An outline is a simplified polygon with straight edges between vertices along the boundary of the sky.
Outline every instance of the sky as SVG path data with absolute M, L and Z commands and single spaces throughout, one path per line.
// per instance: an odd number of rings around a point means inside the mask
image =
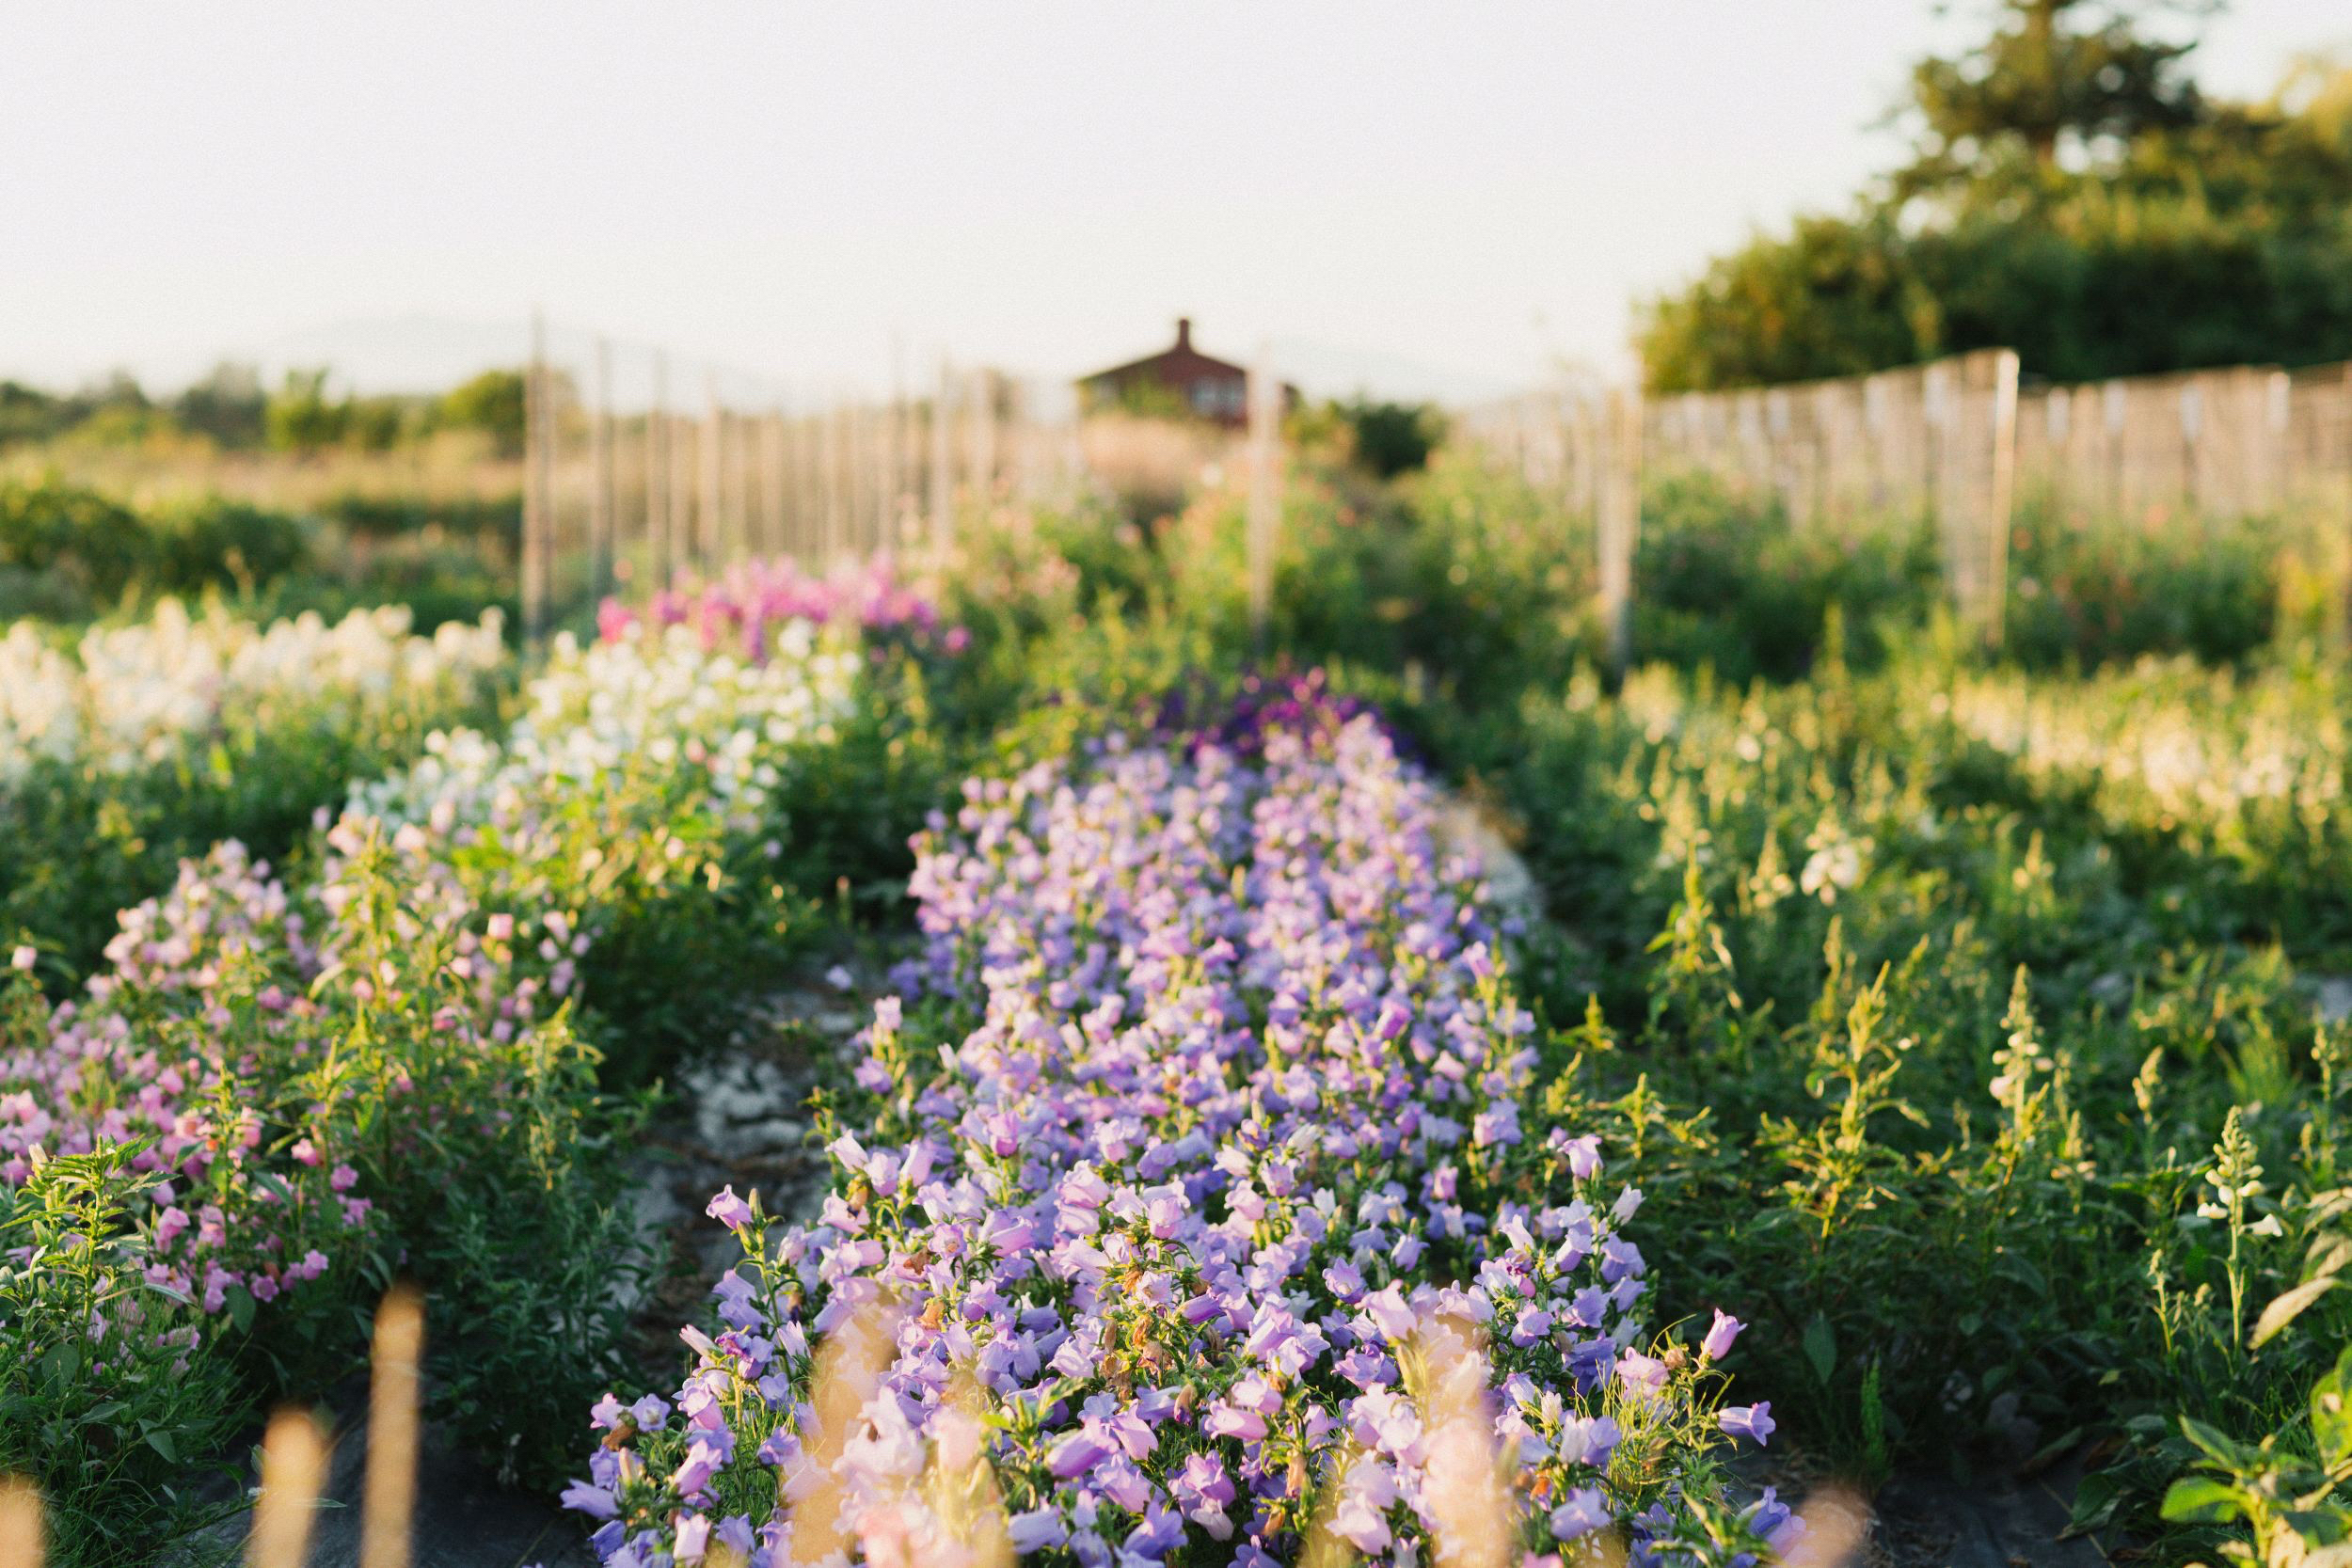
M 882 388 L 946 356 L 1065 377 L 1160 347 L 1186 313 L 1204 350 L 1270 361 L 1311 389 L 1464 399 L 1533 384 L 1560 363 L 1621 372 L 1633 303 L 1692 276 L 1709 256 L 1803 209 L 1839 208 L 1901 145 L 1881 123 L 1916 55 L 1972 29 L 1973 6 L 1937 21 L 1926 0 L 1120 3 L 642 3 L 135 5 L 0 2 L 0 376 L 72 386 L 118 366 L 173 386 L 225 356 L 278 366 L 326 361 L 365 390 L 421 389 L 520 353 L 535 310 L 565 350 L 601 333 L 802 388 Z M 2298 50 L 2352 46 L 2352 16 L 2339 0 L 2238 0 L 2207 26 L 2198 74 L 2211 91 L 2263 93 Z

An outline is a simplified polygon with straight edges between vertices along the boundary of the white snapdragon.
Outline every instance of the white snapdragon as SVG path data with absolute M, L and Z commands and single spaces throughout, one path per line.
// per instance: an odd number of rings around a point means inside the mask
M 196 616 L 175 600 L 165 600 L 145 622 L 86 631 L 70 652 L 47 642 L 30 624 L 18 624 L 0 643 L 0 786 L 14 782 L 38 762 L 85 763 L 116 774 L 160 764 L 215 736 L 229 721 L 313 705 L 345 707 L 482 681 L 502 670 L 509 657 L 495 609 L 474 625 L 449 623 L 429 636 L 414 634 L 406 607 L 362 609 L 332 624 L 312 612 L 261 627 L 216 606 Z

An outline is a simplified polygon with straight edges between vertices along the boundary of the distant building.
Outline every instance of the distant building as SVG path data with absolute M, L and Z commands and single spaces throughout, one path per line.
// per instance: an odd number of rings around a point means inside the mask
M 1248 373 L 1244 367 L 1201 353 L 1192 345 L 1190 318 L 1179 318 L 1174 344 L 1161 352 L 1083 377 L 1078 384 L 1083 404 L 1089 409 L 1130 407 L 1142 411 L 1186 412 L 1197 418 L 1239 428 L 1248 424 Z M 1285 408 L 1297 403 L 1297 389 L 1284 386 Z

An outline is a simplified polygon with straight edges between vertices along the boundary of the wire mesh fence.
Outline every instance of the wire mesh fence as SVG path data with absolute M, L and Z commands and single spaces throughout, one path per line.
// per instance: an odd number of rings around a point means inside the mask
M 2352 363 L 2294 371 L 2245 366 L 2065 387 L 2023 388 L 2014 353 L 1995 348 L 1874 374 L 1789 386 L 1648 397 L 1594 387 L 1547 389 L 1471 411 L 1464 425 L 1488 454 L 1577 514 L 1593 518 L 1604 610 L 1620 652 L 1638 531 L 1631 518 L 1608 519 L 1609 498 L 1635 492 L 1645 475 L 1696 471 L 1778 505 L 1794 527 L 1852 531 L 1892 516 L 1930 519 L 1957 616 L 1993 643 L 2003 637 L 2011 516 L 2022 494 L 2042 497 L 2070 515 L 2154 530 L 2190 518 L 2275 517 L 2282 530 L 2352 532 Z
M 535 637 L 611 594 L 648 594 L 684 575 L 709 577 L 748 559 L 788 558 L 817 572 L 882 554 L 915 554 L 949 548 L 961 517 L 1000 501 L 1048 499 L 1073 489 L 1082 470 L 1074 389 L 1063 384 L 942 360 L 919 385 L 902 372 L 886 391 L 813 391 L 718 364 L 539 325 L 527 377 L 521 590 L 526 632 Z

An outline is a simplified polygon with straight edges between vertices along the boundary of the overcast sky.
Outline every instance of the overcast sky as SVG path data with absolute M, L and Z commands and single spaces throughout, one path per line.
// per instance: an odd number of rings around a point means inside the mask
M 1908 61 L 1963 22 L 1935 23 L 1924 0 L 1675 0 L 1527 4 L 881 3 L 123 5 L 0 0 L 0 375 L 71 384 L 118 365 L 169 383 L 222 356 L 333 358 L 364 386 L 430 379 L 513 351 L 534 306 L 560 324 L 671 346 L 809 386 L 875 385 L 944 351 L 1042 372 L 1070 373 L 1154 348 L 1186 311 L 1204 348 L 1244 358 L 1263 340 L 1306 380 L 1455 395 L 1530 381 L 1553 358 L 1622 365 L 1630 301 L 1690 276 L 1709 255 L 1804 207 L 1837 206 L 1898 149 L 1874 124 L 1898 94 Z M 2265 91 L 2295 51 L 2352 44 L 2352 12 L 2339 0 L 2239 0 L 2209 28 L 2200 75 L 2216 90 Z

